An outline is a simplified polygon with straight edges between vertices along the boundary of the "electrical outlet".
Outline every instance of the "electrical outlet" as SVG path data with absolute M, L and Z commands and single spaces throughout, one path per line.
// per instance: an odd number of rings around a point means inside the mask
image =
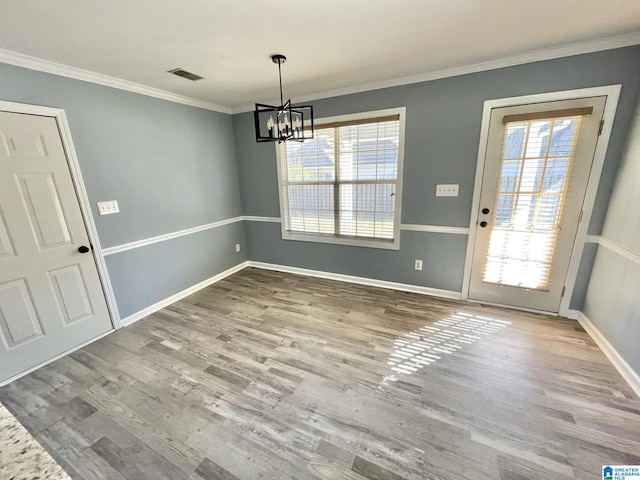
M 440 196 L 456 197 L 458 196 L 459 186 L 458 184 L 438 184 L 436 187 L 436 196 Z
M 241 250 L 240 244 L 239 243 L 235 245 L 235 248 L 236 252 L 240 252 Z
M 415 262 L 415 270 L 417 270 L 421 271 L 423 267 L 423 261 L 418 259 L 416 259 Z
M 100 215 L 105 215 L 119 213 L 119 208 L 117 200 L 110 201 L 97 202 L 98 211 Z

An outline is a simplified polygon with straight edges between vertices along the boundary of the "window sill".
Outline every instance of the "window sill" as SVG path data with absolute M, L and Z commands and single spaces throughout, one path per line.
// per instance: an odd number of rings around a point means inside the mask
M 399 235 L 392 241 L 358 238 L 340 238 L 329 236 L 287 232 L 283 232 L 282 238 L 285 240 L 300 241 L 316 243 L 323 243 L 337 245 L 371 248 L 389 250 L 399 250 Z

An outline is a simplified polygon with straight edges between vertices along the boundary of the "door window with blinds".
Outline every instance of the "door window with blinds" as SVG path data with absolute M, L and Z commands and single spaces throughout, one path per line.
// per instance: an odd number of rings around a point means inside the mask
M 469 298 L 557 313 L 563 294 L 591 170 L 607 97 L 587 97 L 576 99 L 518 105 L 493 109 L 490 117 L 482 182 L 469 285 Z
M 278 145 L 278 159 L 283 238 L 288 239 L 393 249 L 399 248 L 399 228 L 404 129 L 404 108 L 317 120 L 313 139 L 302 143 L 286 142 Z
M 499 189 L 496 199 L 494 220 L 489 242 L 484 281 L 494 283 L 544 290 L 548 290 L 548 283 L 557 236 L 559 232 L 562 208 L 567 189 L 579 131 L 583 113 L 591 114 L 591 108 L 588 112 L 557 112 L 558 118 L 525 119 L 504 117 L 505 136 L 500 168 Z

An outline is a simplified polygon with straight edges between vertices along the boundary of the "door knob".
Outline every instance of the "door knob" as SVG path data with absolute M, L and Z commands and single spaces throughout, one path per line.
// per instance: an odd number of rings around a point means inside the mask
M 487 214 L 489 213 L 489 209 L 487 208 L 483 208 L 482 211 L 483 214 Z
M 484 228 L 489 224 L 485 221 L 481 221 L 483 222 L 480 222 L 480 227 Z
M 82 253 L 86 253 L 90 251 L 90 248 L 86 246 L 83 245 L 78 248 L 78 252 Z

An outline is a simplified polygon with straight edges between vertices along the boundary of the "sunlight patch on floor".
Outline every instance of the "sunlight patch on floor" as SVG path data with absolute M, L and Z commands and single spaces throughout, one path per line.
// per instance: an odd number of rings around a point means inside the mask
M 438 321 L 398 337 L 394 342 L 394 351 L 387 362 L 391 370 L 396 373 L 409 375 L 439 360 L 445 355 L 449 355 L 479 340 L 484 336 L 490 335 L 508 326 L 511 322 L 491 318 L 462 312 L 458 312 Z M 395 373 L 384 378 L 384 381 L 398 381 Z

